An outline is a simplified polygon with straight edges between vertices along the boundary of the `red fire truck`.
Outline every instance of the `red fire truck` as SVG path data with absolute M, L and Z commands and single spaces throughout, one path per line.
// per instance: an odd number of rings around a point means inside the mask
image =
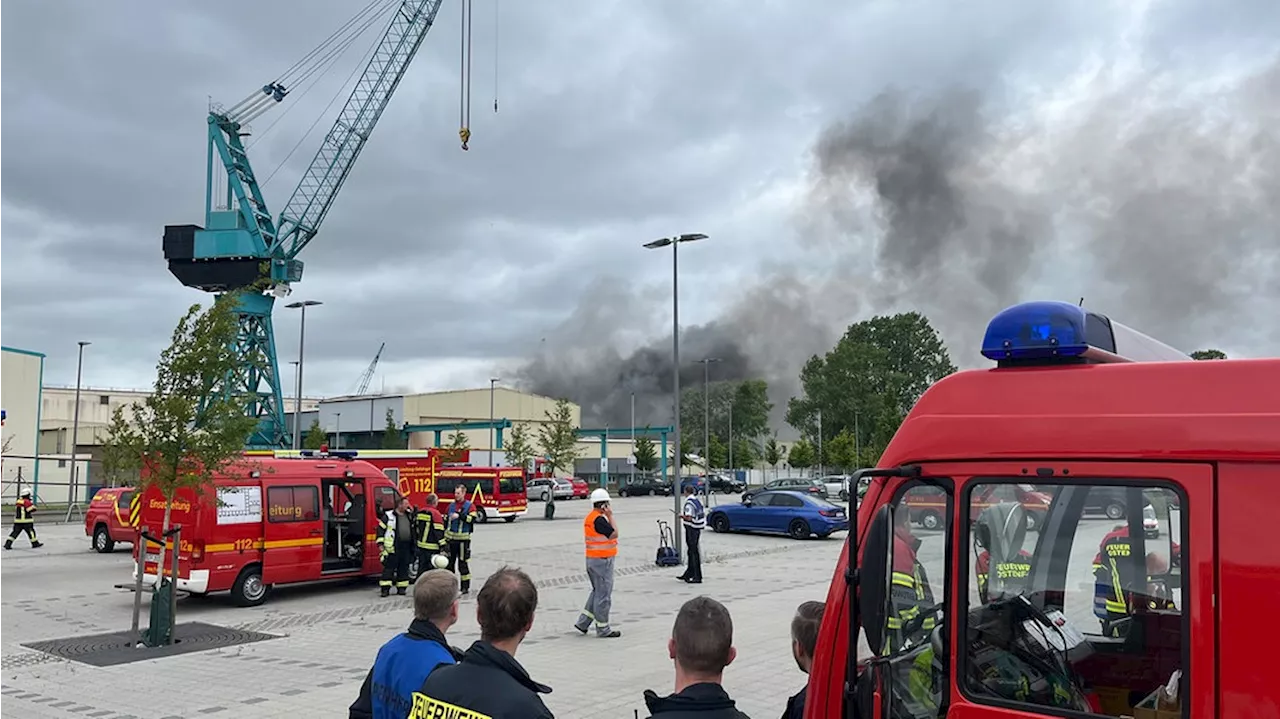
M 310 459 L 280 459 L 255 453 L 215 481 L 211 490 L 203 494 L 181 489 L 171 504 L 170 526 L 181 526 L 177 588 L 195 594 L 230 590 L 234 601 L 243 606 L 261 605 L 273 585 L 380 575 L 376 508 L 397 501 L 396 486 L 372 464 L 339 456 Z M 139 527 L 147 527 L 153 536 L 160 535 L 166 503 L 158 489 L 152 488 L 142 494 Z M 154 586 L 160 545 L 147 542 L 143 582 Z M 166 548 L 166 573 L 171 565 L 172 540 Z
M 483 511 L 480 518 L 482 522 L 499 519 L 510 523 L 527 511 L 525 472 L 521 467 L 474 467 L 467 464 L 468 455 L 441 449 L 403 450 L 343 450 L 331 452 L 326 447 L 319 452 L 304 450 L 297 452 L 281 450 L 273 454 L 278 457 L 317 456 L 337 453 L 349 458 L 365 461 L 381 470 L 416 507 L 424 506 L 427 495 L 435 492 L 443 509 L 454 500 L 456 486 L 461 484 L 466 488 L 467 496 L 476 500 Z
M 1268 652 L 1280 643 L 1280 543 L 1267 535 L 1280 495 L 1280 359 L 1195 361 L 1119 323 L 1067 303 L 1026 303 L 1001 312 L 988 326 L 982 352 L 997 368 L 956 373 L 935 384 L 920 398 L 883 454 L 878 468 L 859 473 L 873 478 L 834 573 L 807 690 L 807 719 L 958 717 L 962 719 L 1107 716 L 1139 719 L 1280 717 L 1280 688 Z M 976 511 L 973 499 L 996 487 L 1024 487 L 1051 498 L 1037 532 L 1027 532 L 1019 501 L 998 502 Z M 918 532 L 910 522 L 911 496 L 939 492 L 944 499 L 941 532 Z M 1127 513 L 1120 521 L 1090 512 L 1093 494 L 1124 495 L 1125 505 L 1153 509 L 1161 532 L 1149 533 L 1150 511 Z M 976 566 L 992 567 L 980 583 Z

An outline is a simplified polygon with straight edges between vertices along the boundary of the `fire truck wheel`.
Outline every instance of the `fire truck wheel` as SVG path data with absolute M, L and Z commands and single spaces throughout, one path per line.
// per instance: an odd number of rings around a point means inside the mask
M 937 530 L 942 528 L 942 519 L 936 512 L 930 511 L 926 511 L 920 515 L 920 522 L 923 527 L 928 530 Z
M 1118 502 L 1111 502 L 1106 505 L 1104 510 L 1107 517 L 1112 520 L 1118 520 L 1124 518 L 1125 514 L 1125 506 Z
M 516 517 L 514 516 L 508 516 L 503 518 L 506 523 L 511 523 L 515 521 Z
M 268 595 L 269 587 L 263 583 L 260 565 L 253 564 L 246 567 L 239 574 L 231 590 L 232 599 L 239 606 L 247 607 L 261 605 Z
M 488 523 L 489 519 L 487 510 L 481 505 L 479 515 L 479 519 L 480 523 L 484 524 Z
M 114 542 L 110 537 L 108 529 L 105 524 L 98 524 L 95 528 L 92 540 L 92 546 L 98 553 L 109 553 L 113 551 L 114 547 Z

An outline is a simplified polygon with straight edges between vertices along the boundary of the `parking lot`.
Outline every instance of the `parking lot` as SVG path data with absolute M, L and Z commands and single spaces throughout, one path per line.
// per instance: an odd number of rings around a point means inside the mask
M 127 546 L 105 556 L 91 551 L 81 525 L 39 525 L 44 548 L 31 551 L 23 538 L 0 561 L 2 596 L 3 703 L 6 715 L 39 719 L 47 717 L 144 718 L 345 716 L 380 645 L 408 625 L 412 612 L 409 598 L 379 598 L 375 582 L 282 588 L 260 608 L 237 608 L 223 595 L 179 600 L 178 623 L 194 621 L 267 633 L 279 638 L 222 649 L 101 668 L 61 659 L 21 646 L 32 641 L 117 631 L 129 628 L 134 594 L 112 586 L 130 582 L 131 562 Z M 583 564 L 581 521 L 590 507 L 586 501 L 558 501 L 555 521 L 542 519 L 543 504 L 531 503 L 530 514 L 513 524 L 493 523 L 477 526 L 472 567 L 477 582 L 504 563 L 521 567 L 539 583 L 539 608 L 534 626 L 517 657 L 536 679 L 554 687 L 545 703 L 560 717 L 646 717 L 641 693 L 649 687 L 662 694 L 672 691 L 673 671 L 665 648 L 675 613 L 685 600 L 703 593 L 724 602 L 733 614 L 738 655 L 724 682 L 741 709 L 753 716 L 776 716 L 805 679 L 791 657 L 788 625 L 795 607 L 804 600 L 824 599 L 845 534 L 841 532 L 826 540 L 706 533 L 703 542 L 705 584 L 687 585 L 673 578 L 681 570 L 654 567 L 658 519 L 672 519 L 672 497 L 620 498 L 614 506 L 621 537 L 612 622 L 624 635 L 611 640 L 580 636 L 571 626 L 589 590 Z M 459 623 L 448 634 L 453 644 L 464 648 L 478 638 L 473 599 L 467 599 Z M 737 502 L 738 495 L 714 495 L 713 502 Z

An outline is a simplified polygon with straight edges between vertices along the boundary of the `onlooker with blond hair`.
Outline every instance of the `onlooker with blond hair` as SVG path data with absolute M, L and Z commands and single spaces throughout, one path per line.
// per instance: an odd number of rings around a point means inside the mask
M 433 719 L 443 716 L 486 716 L 492 719 L 555 719 L 538 695 L 551 692 L 551 688 L 534 681 L 514 657 L 517 648 L 532 627 L 538 598 L 536 586 L 527 574 L 516 568 L 504 567 L 488 577 L 477 597 L 477 619 L 481 629 L 481 638 L 469 648 L 458 663 L 433 672 L 413 695 L 409 719 Z
M 825 602 L 807 601 L 799 605 L 791 623 L 792 653 L 798 666 L 807 676 L 810 672 L 825 607 Z M 789 698 L 782 719 L 803 719 L 807 689 L 807 683 L 798 693 Z
M 724 669 L 737 657 L 733 644 L 733 626 L 728 610 L 720 603 L 708 597 L 700 596 L 685 603 L 677 615 L 667 647 L 675 669 L 675 693 L 662 698 L 651 690 L 645 690 L 644 697 L 652 719 L 750 719 L 740 711 L 721 685 Z
M 406 632 L 397 636 L 382 646 L 354 704 L 349 708 L 349 719 L 403 719 L 411 710 L 413 693 L 437 666 L 454 664 L 462 654 L 448 645 L 445 634 L 458 620 L 459 587 L 457 578 L 451 573 L 443 570 L 432 570 L 420 575 L 413 592 L 414 618 Z

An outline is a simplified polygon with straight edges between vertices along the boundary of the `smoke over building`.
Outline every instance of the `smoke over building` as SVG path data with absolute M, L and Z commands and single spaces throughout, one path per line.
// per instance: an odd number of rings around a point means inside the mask
M 798 393 L 797 373 L 810 355 L 827 351 L 849 323 L 876 313 L 913 309 L 924 313 L 942 333 L 958 366 L 974 366 L 984 320 L 1007 305 L 1030 298 L 1085 299 L 1087 305 L 1188 351 L 1203 347 L 1260 346 L 1280 348 L 1280 141 L 1280 61 L 1207 89 L 1191 89 L 1157 73 L 1102 73 L 1011 110 L 973 91 L 959 90 L 923 97 L 888 90 L 820 133 L 814 145 L 809 191 L 797 214 L 797 238 L 788 251 L 821 261 L 825 270 L 808 276 L 782 270 L 762 273 L 714 322 L 682 330 L 682 385 L 702 381 L 697 359 L 710 355 L 726 360 L 712 369 L 718 379 L 766 378 L 770 383 L 777 427 L 786 398 Z M 645 296 L 601 283 L 563 325 L 549 333 L 543 348 L 516 373 L 525 389 L 581 402 L 585 423 L 627 426 L 634 391 L 639 424 L 670 423 L 671 337 L 656 326 L 638 327 L 640 338 L 602 329 L 669 317 L 670 295 Z

